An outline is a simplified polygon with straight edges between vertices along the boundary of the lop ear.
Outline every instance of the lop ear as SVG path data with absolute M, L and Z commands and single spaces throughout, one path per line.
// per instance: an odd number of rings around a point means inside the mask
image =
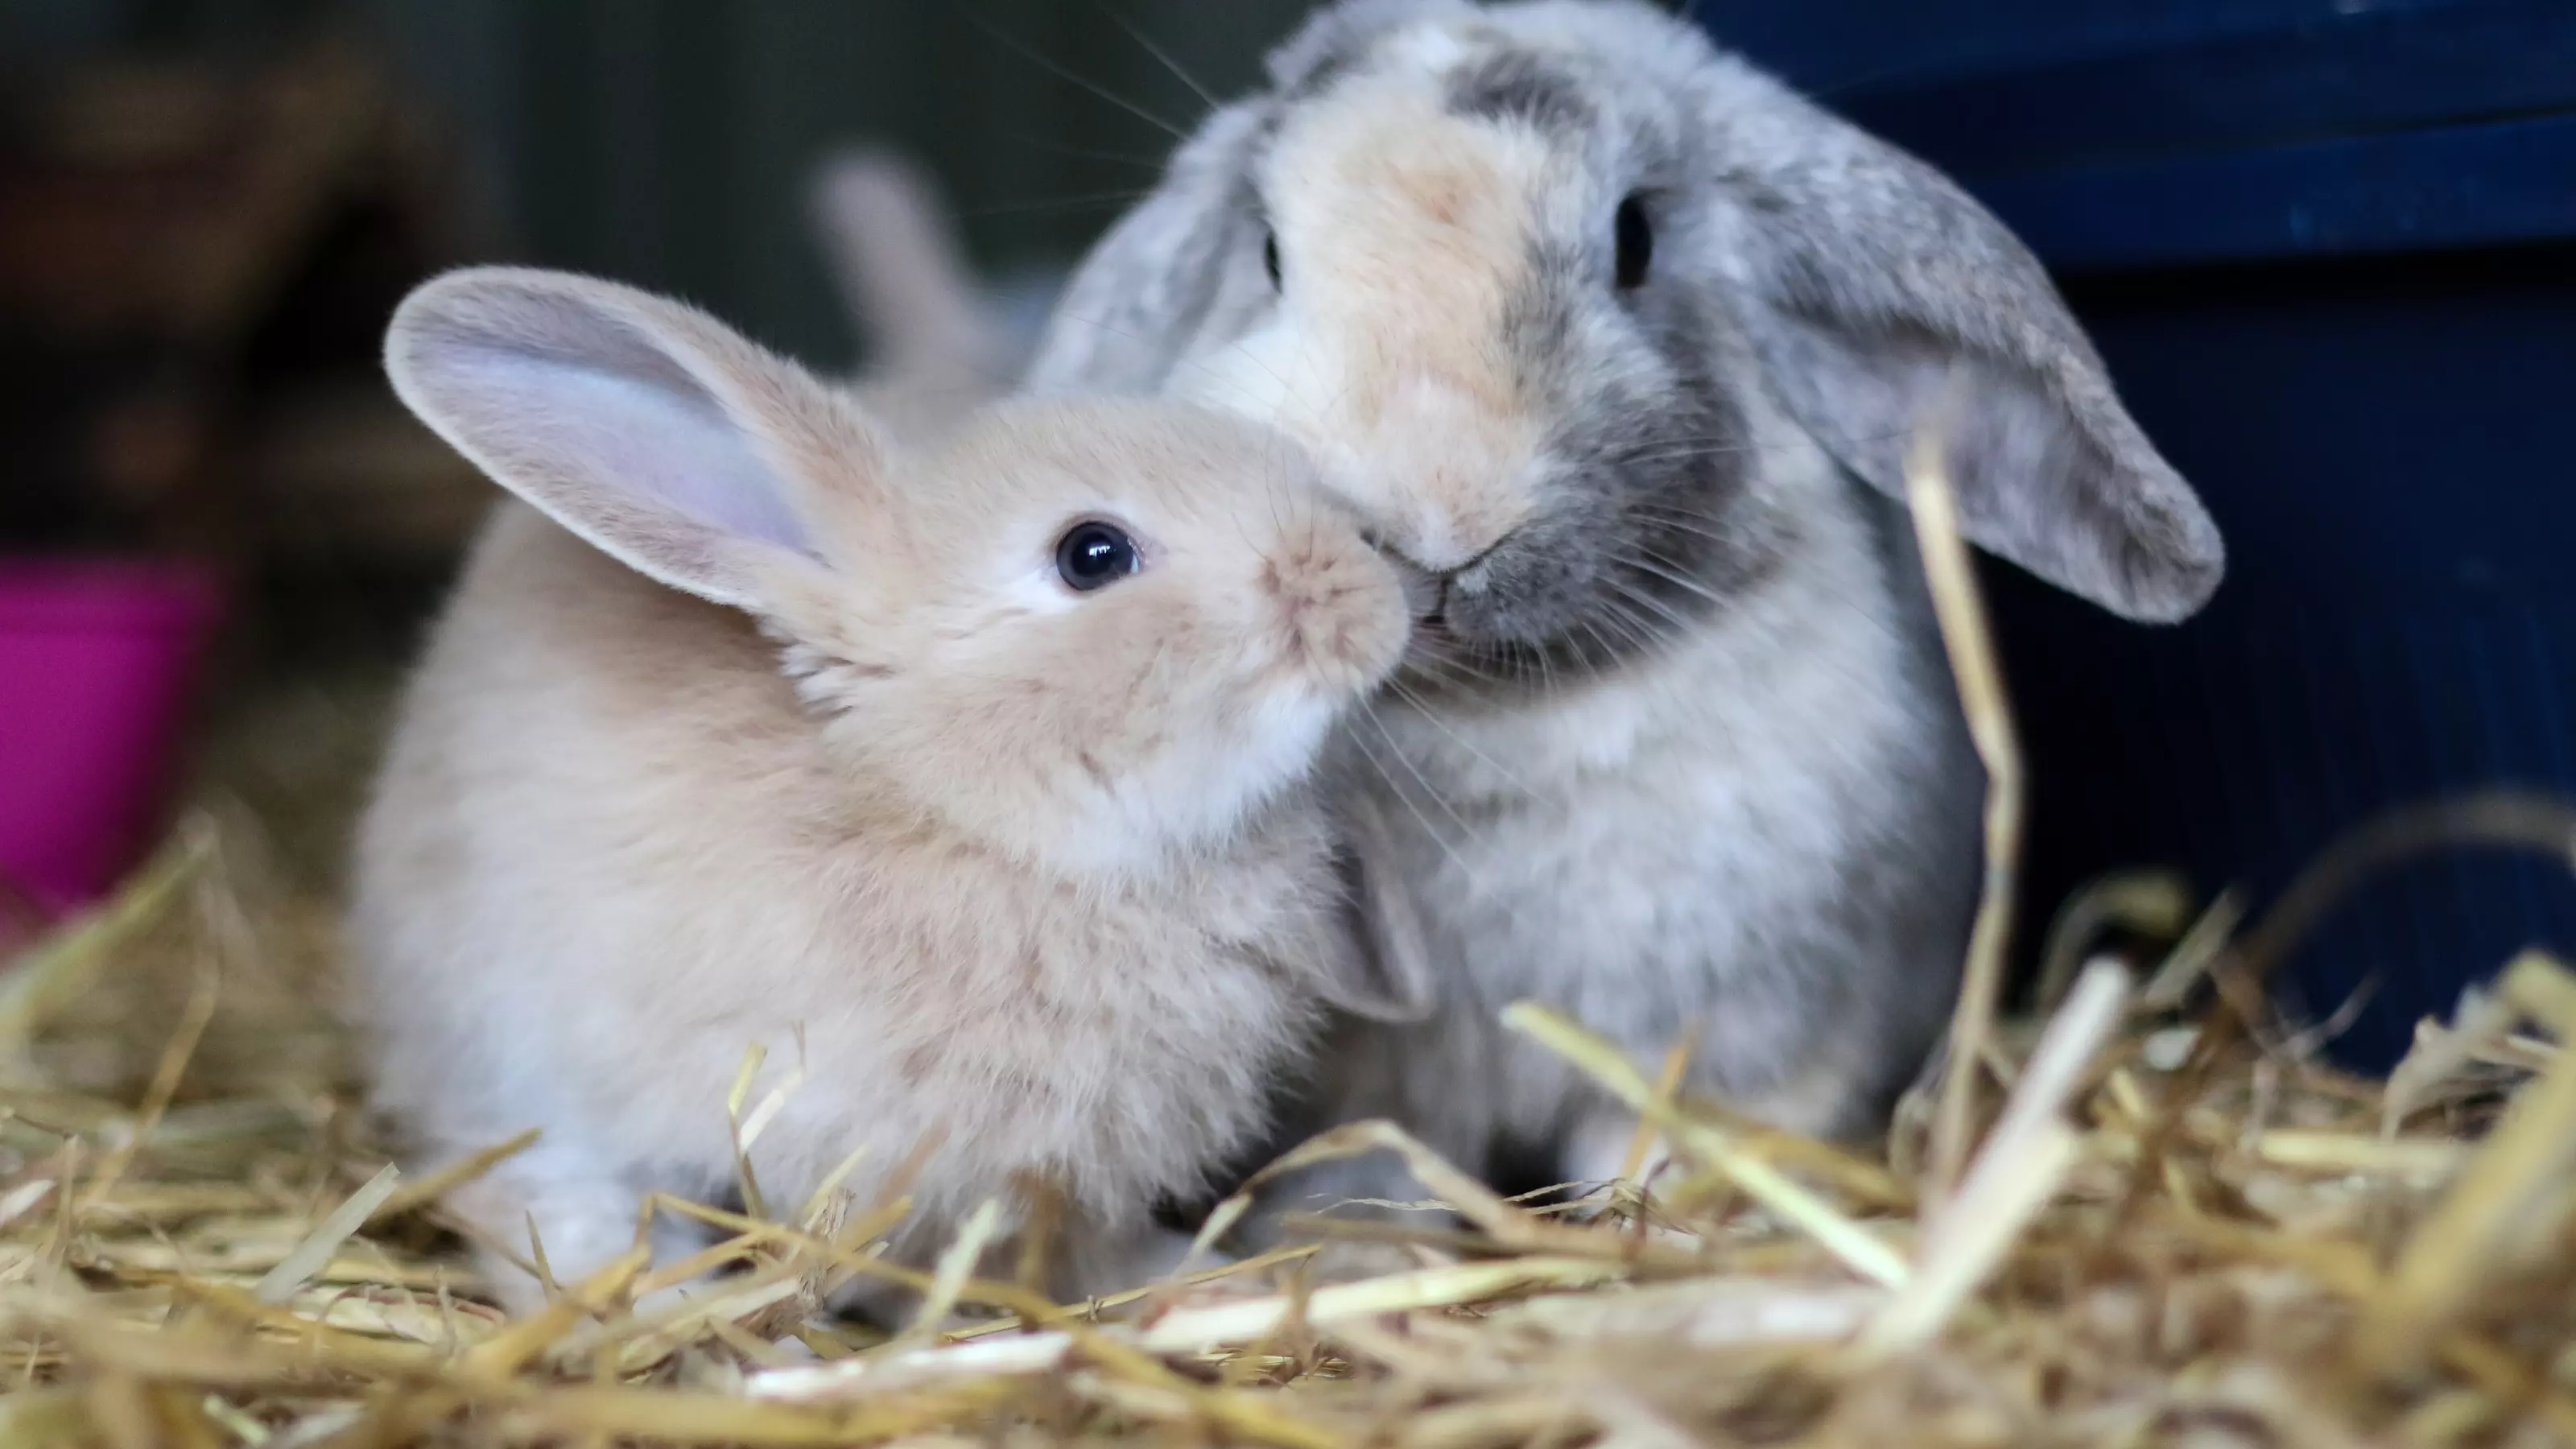
M 2038 262 L 1994 217 L 1934 169 L 1806 103 L 1766 77 L 1728 60 L 1706 119 L 1721 168 L 1720 247 L 1757 351 L 1786 408 L 1842 463 L 1878 488 L 1902 497 L 1902 465 L 1921 425 L 1940 414 L 1965 534 L 1975 543 L 2068 591 L 2132 620 L 2167 622 L 2191 616 L 2216 589 L 2225 568 L 2220 533 L 2192 490 L 2159 455 L 2117 398 L 2103 365 Z
M 386 342 L 386 370 L 401 400 L 440 436 L 497 481 L 594 546 L 660 583 L 722 604 L 756 609 L 763 570 L 783 561 L 821 561 L 818 525 L 839 508 L 881 508 L 886 459 L 871 429 L 813 377 L 688 306 L 617 285 L 567 274 L 514 268 L 478 268 L 448 274 L 419 287 L 397 309 Z
M 1474 11 L 1464 0 L 1342 0 L 1318 9 L 1267 57 L 1268 94 L 1215 109 L 1175 153 L 1157 187 L 1113 226 L 1075 271 L 1051 316 L 1025 379 L 1034 391 L 1157 392 L 1211 324 L 1267 300 L 1266 282 L 1251 290 L 1227 284 L 1259 275 L 1248 259 L 1257 257 L 1264 225 L 1250 169 L 1258 142 L 1278 107 L 1328 83 L 1393 29 L 1428 17 Z
M 1436 983 L 1428 942 L 1416 905 L 1403 888 L 1392 857 L 1393 839 L 1377 803 L 1355 790 L 1345 797 L 1342 810 L 1345 833 L 1340 861 L 1352 914 L 1355 946 L 1326 985 L 1326 996 L 1334 1006 L 1369 1020 L 1398 1024 L 1427 1020 L 1436 1005 Z
M 1158 392 L 1224 299 L 1230 266 L 1240 257 L 1258 254 L 1260 227 L 1248 172 L 1250 150 L 1263 110 L 1261 103 L 1240 103 L 1217 110 L 1175 155 L 1155 189 L 1113 226 L 1076 269 L 1053 310 L 1026 376 L 1031 391 Z

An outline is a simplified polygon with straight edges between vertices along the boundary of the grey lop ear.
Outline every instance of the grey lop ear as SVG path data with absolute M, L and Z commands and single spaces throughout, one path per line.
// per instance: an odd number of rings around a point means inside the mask
M 1709 107 L 1713 153 L 1722 160 L 1719 247 L 1746 302 L 1743 321 L 1783 404 L 1839 461 L 1879 489 L 1903 497 L 1902 466 L 1920 427 L 1939 416 L 1966 537 L 2055 585 L 2129 619 L 2170 623 L 2191 616 L 2217 588 L 2225 568 L 2221 535 L 2191 488 L 2158 453 L 2118 399 L 2103 365 L 2037 260 L 1998 220 L 1931 167 L 1823 112 L 1731 58 Z
M 1074 271 L 1052 313 L 1024 379 L 1032 392 L 1158 392 L 1218 303 L 1231 259 L 1249 245 L 1260 223 L 1250 204 L 1249 153 L 1262 114 L 1258 103 L 1240 103 L 1217 110 L 1176 153 L 1155 189 L 1111 228 Z
M 1177 151 L 1155 189 L 1117 222 L 1078 267 L 1056 305 L 1024 380 L 1032 391 L 1158 392 L 1212 323 L 1262 301 L 1228 285 L 1257 256 L 1263 224 L 1251 171 L 1257 144 L 1277 109 L 1357 63 L 1390 31 L 1421 18 L 1474 11 L 1465 0 L 1343 0 L 1319 9 L 1266 58 L 1269 93 L 1216 109 Z
M 1331 1004 L 1368 1020 L 1398 1024 L 1423 1021 L 1433 1013 L 1437 995 L 1428 942 L 1416 905 L 1403 888 L 1392 854 L 1392 836 L 1376 803 L 1361 792 L 1352 792 L 1343 800 L 1344 848 L 1340 861 L 1353 917 L 1353 950 L 1325 986 Z

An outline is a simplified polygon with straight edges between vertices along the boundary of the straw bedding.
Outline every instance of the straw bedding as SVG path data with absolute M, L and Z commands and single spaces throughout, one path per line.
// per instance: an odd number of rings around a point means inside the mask
M 2556 1045 L 2576 1023 L 2576 976 L 2533 954 L 2420 1039 L 2390 1083 L 2347 1078 L 2249 1006 L 2251 977 L 2367 866 L 2462 836 L 2566 848 L 2576 835 L 2553 807 L 2498 799 L 2418 814 L 2340 849 L 2249 932 L 2225 900 L 2195 913 L 2167 880 L 2108 881 L 2063 911 L 2033 1018 L 1995 1012 L 2000 931 L 1982 930 L 1945 1061 L 1908 1099 L 1885 1145 L 1864 1153 L 1779 1136 L 1687 1099 L 1559 1016 L 1515 1007 L 1512 1026 L 1582 1065 L 1662 1133 L 1670 1167 L 1547 1205 L 1499 1200 L 1384 1128 L 1358 1128 L 1316 1150 L 1406 1151 L 1458 1218 L 1404 1233 L 1420 1265 L 1356 1284 L 1313 1284 L 1295 1255 L 1068 1310 L 966 1275 L 977 1225 L 922 1286 L 921 1320 L 890 1335 L 835 1321 L 817 1305 L 847 1275 L 885 1272 L 869 1245 L 901 1206 L 865 1177 L 759 1220 L 698 1208 L 745 1264 L 718 1296 L 639 1316 L 628 1305 L 655 1280 L 628 1262 L 518 1323 L 482 1305 L 437 1208 L 448 1182 L 401 1179 L 374 1149 L 328 1000 L 335 935 L 328 875 L 297 870 L 280 845 L 346 805 L 261 795 L 257 737 L 320 732 L 309 698 L 292 728 L 267 720 L 228 778 L 116 900 L 39 945 L 0 982 L 0 1444 L 165 1445 L 1041 1443 L 1077 1439 L 1323 1445 L 2263 1445 L 2576 1443 L 2576 1074 Z M 1998 787 L 1987 921 L 2009 903 L 2018 767 L 1965 573 L 1941 585 L 1954 656 Z M 1916 497 L 1937 582 L 1947 547 L 1936 477 Z M 2134 974 L 2094 944 L 2155 940 Z M 707 1104 L 756 1124 L 759 1104 Z

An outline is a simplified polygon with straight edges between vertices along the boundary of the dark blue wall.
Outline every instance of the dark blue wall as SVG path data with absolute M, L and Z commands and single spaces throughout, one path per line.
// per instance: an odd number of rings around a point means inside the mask
M 1702 11 L 1718 36 L 1962 178 L 2055 266 L 2141 422 L 2207 498 L 2230 540 L 2231 577 L 2209 612 L 2178 630 L 2125 627 L 2000 566 L 1991 568 L 2012 676 L 2034 756 L 2033 897 L 2044 907 L 2093 873 L 2125 865 L 2180 862 L 2208 889 L 2241 883 L 2261 902 L 2338 831 L 2407 800 L 2500 783 L 2576 794 L 2576 467 L 2563 420 L 2576 393 L 2576 5 L 2516 0 L 1919 1 L 1710 0 Z M 2420 1015 L 2447 1011 L 2461 986 L 2529 943 L 2576 947 L 2576 893 L 2566 866 L 2461 855 L 2391 875 L 2323 931 L 2290 972 L 2294 1003 L 2321 1017 L 2367 980 L 2379 991 L 2345 1048 L 2363 1066 L 2390 1062 Z

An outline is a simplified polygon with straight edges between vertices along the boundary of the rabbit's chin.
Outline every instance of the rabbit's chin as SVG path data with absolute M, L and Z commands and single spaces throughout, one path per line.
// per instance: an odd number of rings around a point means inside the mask
M 1072 751 L 1044 787 L 1045 802 L 999 790 L 940 795 L 936 807 L 950 823 L 1056 875 L 1080 879 L 1136 880 L 1166 873 L 1187 860 L 1224 852 L 1274 823 L 1279 810 L 1311 804 L 1310 781 L 1330 730 L 1358 696 L 1301 684 L 1267 691 L 1222 728 L 1172 721 L 1165 745 L 1131 767 L 1113 773 L 1098 771 L 1095 751 Z

